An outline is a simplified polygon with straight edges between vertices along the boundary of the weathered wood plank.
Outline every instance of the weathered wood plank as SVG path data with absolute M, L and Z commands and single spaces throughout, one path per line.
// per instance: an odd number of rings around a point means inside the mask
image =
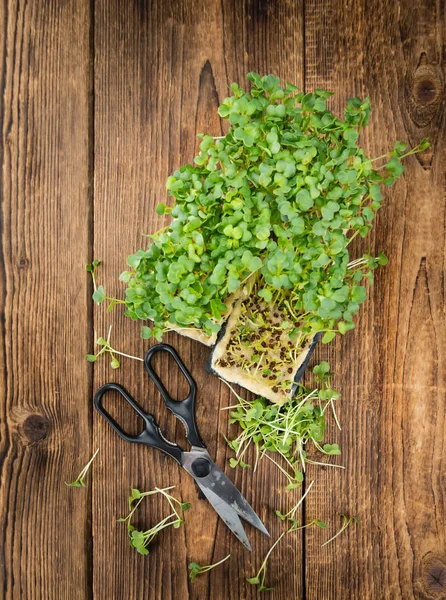
M 88 138 L 89 118 L 89 5 L 84 1 L 59 3 L 11 1 L 0 5 L 0 119 L 2 138 L 0 149 L 2 214 L 0 280 L 2 303 L 1 327 L 0 474 L 0 596 L 5 599 L 64 598 L 89 598 L 91 544 L 89 491 L 65 488 L 63 481 L 76 475 L 90 455 L 90 395 L 89 372 L 84 357 L 90 334 L 86 317 L 89 304 L 84 266 L 88 257 L 89 192 L 88 187 L 89 157 Z
M 363 140 L 371 155 L 379 156 L 389 149 L 396 137 L 414 145 L 426 134 L 434 145 L 424 157 L 407 159 L 405 178 L 388 191 L 372 237 L 356 245 L 355 252 L 384 249 L 390 258 L 389 265 L 377 273 L 375 285 L 354 331 L 328 349 L 320 350 L 319 357 L 329 353 L 343 397 L 340 411 L 343 429 L 339 435 L 346 472 L 314 472 L 317 482 L 306 506 L 308 517 L 329 520 L 334 533 L 340 523 L 338 513 L 345 512 L 358 515 L 362 522 L 324 549 L 319 548 L 327 533 L 308 536 L 306 547 L 306 590 L 308 599 L 369 598 L 444 598 L 444 587 L 437 581 L 439 572 L 446 567 L 444 516 L 445 379 L 444 262 L 445 257 L 444 140 L 444 15 L 437 3 L 377 2 L 344 4 L 314 0 L 306 3 L 306 88 L 323 87 L 335 91 L 334 108 L 341 110 L 348 96 L 369 95 L 375 110 Z
M 215 110 L 227 92 L 227 84 L 236 79 L 245 85 L 244 75 L 250 70 L 276 73 L 288 80 L 303 83 L 302 4 L 288 1 L 279 7 L 257 2 L 199 2 L 97 3 L 95 34 L 95 256 L 105 261 L 100 277 L 109 293 L 121 295 L 123 287 L 116 278 L 125 267 L 125 257 L 144 243 L 143 233 L 151 232 L 165 223 L 155 212 L 155 205 L 166 197 L 165 180 L 175 168 L 193 159 L 198 131 L 218 135 L 223 131 Z M 254 574 L 271 543 L 248 529 L 255 551 L 248 557 L 205 501 L 198 499 L 192 480 L 168 459 L 144 448 L 133 448 L 121 442 L 101 420 L 95 419 L 95 444 L 101 448 L 100 470 L 93 492 L 94 568 L 94 594 L 102 598 L 198 598 L 227 599 L 254 598 L 257 592 L 243 579 Z M 227 413 L 218 410 L 231 402 L 227 389 L 203 371 L 209 350 L 171 333 L 166 339 L 174 344 L 192 371 L 200 388 L 196 410 L 201 432 L 218 464 L 224 468 L 269 525 L 274 541 L 280 528 L 271 508 L 284 508 L 292 500 L 284 499 L 283 480 L 264 463 L 258 473 L 228 471 L 226 451 L 222 433 L 227 434 Z M 150 557 L 140 557 L 127 545 L 125 527 L 115 523 L 115 518 L 125 513 L 129 488 L 139 486 L 144 489 L 175 484 L 177 494 L 193 502 L 182 529 L 161 535 Z M 152 408 L 161 426 L 171 435 L 183 435 L 181 427 L 163 409 L 139 362 L 127 361 L 121 372 L 113 373 L 105 363 L 95 365 L 95 385 L 99 385 L 112 378 L 121 382 Z M 278 584 L 272 598 L 301 596 L 301 537 L 297 535 L 282 545 L 271 561 L 271 583 Z M 140 324 L 125 320 L 118 312 L 106 317 L 101 306 L 94 311 L 98 335 L 106 331 L 109 323 L 115 323 L 113 338 L 123 350 L 141 357 L 148 345 L 139 339 Z M 193 559 L 203 564 L 217 561 L 231 551 L 230 562 L 190 585 L 187 579 L 187 563 Z M 153 523 L 166 508 L 159 504 L 144 513 L 145 523 Z M 168 369 L 166 374 L 176 386 L 175 374 Z

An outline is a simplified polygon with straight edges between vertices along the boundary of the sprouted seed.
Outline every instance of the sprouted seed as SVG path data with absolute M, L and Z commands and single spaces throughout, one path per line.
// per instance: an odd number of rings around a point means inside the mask
M 204 566 L 200 566 L 197 562 L 193 562 L 189 563 L 188 567 L 189 571 L 189 578 L 192 584 L 197 576 L 197 575 L 206 573 L 211 570 L 220 565 L 230 558 L 231 554 L 228 554 L 227 556 L 216 563 L 210 565 Z
M 127 523 L 127 528 L 130 544 L 139 553 L 143 555 L 149 555 L 148 547 L 158 534 L 164 529 L 168 527 L 179 528 L 183 521 L 178 511 L 178 506 L 183 512 L 190 507 L 190 503 L 180 501 L 168 493 L 169 490 L 174 489 L 174 485 L 163 489 L 157 488 L 147 492 L 141 492 L 137 489 L 132 489 L 129 499 L 129 513 L 126 517 L 118 519 L 118 522 L 122 522 Z M 173 511 L 154 526 L 147 530 L 141 531 L 136 529 L 131 522 L 134 514 L 144 498 L 160 493 L 167 501 Z
M 354 522 L 358 524 L 360 523 L 359 519 L 355 516 L 350 516 L 350 517 L 344 514 L 341 514 L 340 516 L 342 520 L 342 524 L 340 530 L 332 537 L 320 546 L 323 547 L 329 544 L 340 535 L 349 527 L 352 522 Z
M 136 360 L 143 361 L 143 359 L 139 357 L 132 356 L 116 350 L 110 346 L 110 341 L 112 326 L 110 326 L 108 333 L 107 338 L 100 337 L 96 339 L 96 343 L 101 349 L 95 354 L 86 354 L 86 360 L 90 362 L 94 362 L 102 355 L 106 353 L 110 354 L 111 360 L 111 366 L 114 370 L 120 367 L 120 362 L 115 355 L 117 355 Z
M 84 467 L 77 477 L 74 481 L 70 483 L 64 482 L 68 487 L 87 487 L 85 480 L 85 478 L 89 470 L 91 465 L 100 449 L 97 449 L 89 461 Z

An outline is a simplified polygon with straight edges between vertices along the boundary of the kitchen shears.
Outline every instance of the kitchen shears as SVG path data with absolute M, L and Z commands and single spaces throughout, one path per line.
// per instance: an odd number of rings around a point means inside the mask
M 191 446 L 190 451 L 186 451 L 164 437 L 152 414 L 145 412 L 141 407 L 121 385 L 113 383 L 104 384 L 95 394 L 93 405 L 124 441 L 132 443 L 140 443 L 160 450 L 171 457 L 191 475 L 202 492 L 224 522 L 247 549 L 251 550 L 250 544 L 239 517 L 241 517 L 269 537 L 268 532 L 258 516 L 240 492 L 210 457 L 205 445 L 199 435 L 195 419 L 195 402 L 197 387 L 194 380 L 174 348 L 167 344 L 158 344 L 148 350 L 144 359 L 145 369 L 161 394 L 165 405 L 184 425 L 187 440 Z M 167 352 L 172 356 L 188 383 L 189 392 L 185 399 L 179 401 L 172 398 L 152 366 L 153 357 L 160 352 Z M 103 406 L 102 401 L 104 394 L 112 390 L 117 391 L 144 421 L 144 429 L 138 435 L 128 435 Z

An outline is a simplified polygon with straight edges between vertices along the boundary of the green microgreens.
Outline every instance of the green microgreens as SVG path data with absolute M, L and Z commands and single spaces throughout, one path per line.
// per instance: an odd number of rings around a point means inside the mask
M 275 514 L 283 521 L 288 521 L 291 523 L 291 527 L 289 528 L 289 532 L 306 528 L 314 526 L 325 529 L 327 526 L 325 522 L 320 520 L 315 519 L 303 525 L 299 525 L 298 519 L 295 517 L 297 510 L 305 498 L 314 483 L 314 480 L 309 486 L 306 491 L 301 498 L 287 513 L 283 514 L 278 510 L 275 510 Z
M 89 461 L 84 467 L 77 477 L 74 481 L 70 483 L 64 482 L 68 487 L 87 487 L 87 485 L 85 481 L 85 478 L 93 461 L 98 453 L 99 449 L 97 449 Z
M 303 525 L 299 526 L 298 521 L 295 517 L 297 511 L 314 484 L 314 481 L 312 481 L 305 492 L 300 499 L 287 513 L 283 514 L 278 510 L 274 512 L 280 519 L 280 520 L 291 524 L 290 525 L 287 530 L 283 532 L 269 550 L 259 570 L 255 576 L 247 579 L 248 582 L 258 587 L 258 591 L 267 591 L 272 589 L 265 586 L 266 572 L 266 566 L 271 553 L 285 535 L 295 531 L 313 526 L 316 526 L 325 529 L 326 527 L 326 523 L 319 520 L 313 520 L 310 522 Z
M 286 533 L 290 533 L 284 531 L 278 538 L 269 550 L 262 563 L 260 568 L 255 576 L 251 578 L 247 578 L 247 582 L 253 585 L 257 585 L 258 592 L 264 591 L 268 591 L 272 589 L 272 587 L 265 587 L 266 572 L 266 568 L 268 560 L 271 554 L 274 549 L 279 543 Z
M 94 289 L 95 293 L 97 289 L 96 280 L 96 276 L 95 278 L 97 268 L 101 263 L 101 261 L 96 259 L 91 262 L 85 266 L 86 271 L 90 273 L 92 278 Z
M 331 538 L 320 546 L 323 547 L 330 543 L 347 529 L 352 522 L 356 522 L 358 524 L 360 523 L 359 519 L 355 516 L 350 516 L 350 517 L 344 514 L 341 514 L 342 524 L 340 530 Z
M 371 109 L 369 100 L 349 99 L 342 120 L 326 108 L 326 100 L 332 93 L 319 89 L 305 95 L 289 83 L 282 87 L 278 78 L 249 73 L 250 91 L 246 92 L 235 83 L 230 86 L 233 95 L 224 100 L 217 113 L 231 125 L 226 136 L 201 135 L 200 151 L 193 164 L 183 166 L 167 179 L 167 190 L 174 200 L 173 206 L 159 205 L 157 213 L 170 215 L 172 222 L 150 237 L 149 246 L 128 257 L 129 270 L 120 277 L 126 284 L 126 314 L 133 319 L 153 320 L 153 329 L 145 327 L 143 337 L 153 335 L 159 340 L 168 327 L 199 328 L 209 335 L 219 330 L 230 305 L 230 298 L 255 272 L 263 284 L 257 295 L 268 303 L 278 291 L 285 296 L 292 322 L 309 340 L 318 332 L 325 332 L 322 342 L 328 342 L 338 333 L 343 334 L 354 327 L 353 319 L 366 297 L 363 279 L 373 282 L 372 270 L 387 260 L 367 254 L 356 260 L 350 260 L 349 247 L 355 236 L 367 236 L 382 200 L 381 185 L 392 185 L 403 173 L 402 159 L 430 146 L 426 139 L 407 153 L 405 143 L 396 142 L 392 151 L 371 161 L 357 144 L 359 134 L 368 122 Z M 99 299 L 106 294 L 99 287 L 95 296 Z M 376 169 L 372 166 L 376 160 L 384 162 Z
M 111 311 L 115 305 L 120 304 L 125 304 L 125 301 L 121 300 L 117 298 L 109 297 L 106 295 L 103 285 L 97 286 L 96 277 L 96 271 L 97 267 L 101 264 L 101 260 L 93 260 L 92 263 L 86 264 L 86 271 L 90 273 L 92 278 L 93 283 L 94 291 L 92 298 L 95 302 L 99 304 L 106 300 L 109 301 L 109 305 L 107 308 L 107 312 Z
M 147 492 L 141 492 L 136 489 L 132 489 L 129 499 L 129 513 L 127 517 L 118 519 L 118 522 L 122 522 L 127 523 L 127 528 L 130 544 L 139 553 L 145 555 L 149 554 L 148 546 L 161 531 L 168 527 L 179 528 L 183 521 L 176 507 L 177 504 L 183 512 L 190 507 L 190 503 L 180 501 L 167 492 L 176 486 L 172 486 L 163 489 L 157 488 Z M 160 493 L 168 502 L 173 512 L 163 519 L 153 527 L 145 531 L 138 531 L 131 523 L 132 519 L 135 512 L 145 497 L 151 496 Z
M 197 575 L 205 573 L 213 569 L 221 564 L 230 558 L 231 554 L 228 554 L 226 557 L 216 563 L 210 565 L 204 566 L 200 566 L 198 563 L 194 562 L 189 563 L 188 567 L 189 571 L 189 578 L 192 584 L 197 576 Z
M 143 361 L 143 359 L 120 352 L 111 347 L 110 343 L 110 339 L 112 327 L 111 325 L 109 328 L 107 339 L 101 337 L 97 338 L 96 343 L 101 349 L 95 354 L 86 354 L 86 360 L 90 362 L 94 362 L 102 355 L 106 353 L 110 354 L 111 360 L 111 367 L 114 369 L 118 369 L 120 366 L 120 361 L 116 358 L 115 354 L 136 360 Z
M 263 398 L 248 400 L 244 399 L 227 384 L 238 400 L 238 404 L 223 410 L 230 410 L 230 424 L 238 423 L 242 432 L 233 440 L 226 440 L 231 449 L 235 452 L 236 456 L 230 459 L 230 466 L 250 467 L 243 459 L 252 442 L 256 449 L 255 471 L 260 458 L 265 457 L 277 466 L 289 482 L 285 489 L 291 490 L 300 486 L 303 480 L 306 463 L 344 468 L 333 463 L 321 463 L 308 458 L 305 447 L 311 441 L 317 450 L 327 455 L 340 455 L 338 444 L 320 444 L 323 438 L 325 429 L 325 411 L 328 406 L 334 407 L 334 402 L 340 395 L 331 388 L 330 382 L 332 375 L 329 371 L 329 363 L 323 362 L 314 367 L 313 371 L 320 385 L 320 389 L 309 390 L 300 385 L 294 397 L 283 405 L 271 404 Z M 281 464 L 272 457 L 280 457 Z

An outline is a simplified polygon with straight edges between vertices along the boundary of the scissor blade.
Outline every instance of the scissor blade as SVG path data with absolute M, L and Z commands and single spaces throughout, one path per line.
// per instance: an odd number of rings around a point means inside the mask
M 230 507 L 227 503 L 211 490 L 205 486 L 201 485 L 200 481 L 196 481 L 201 490 L 220 517 L 228 527 L 244 546 L 250 551 L 252 550 L 251 546 L 240 520 L 235 510 Z
M 192 475 L 204 493 L 204 488 L 209 489 L 241 517 L 269 537 L 269 533 L 258 516 L 240 492 L 231 481 L 212 460 L 205 449 L 198 449 L 194 448 L 191 452 L 183 453 L 182 463 L 184 468 Z M 209 474 L 204 477 L 197 477 L 192 468 L 192 464 L 200 457 L 205 458 L 210 463 L 211 467 Z

